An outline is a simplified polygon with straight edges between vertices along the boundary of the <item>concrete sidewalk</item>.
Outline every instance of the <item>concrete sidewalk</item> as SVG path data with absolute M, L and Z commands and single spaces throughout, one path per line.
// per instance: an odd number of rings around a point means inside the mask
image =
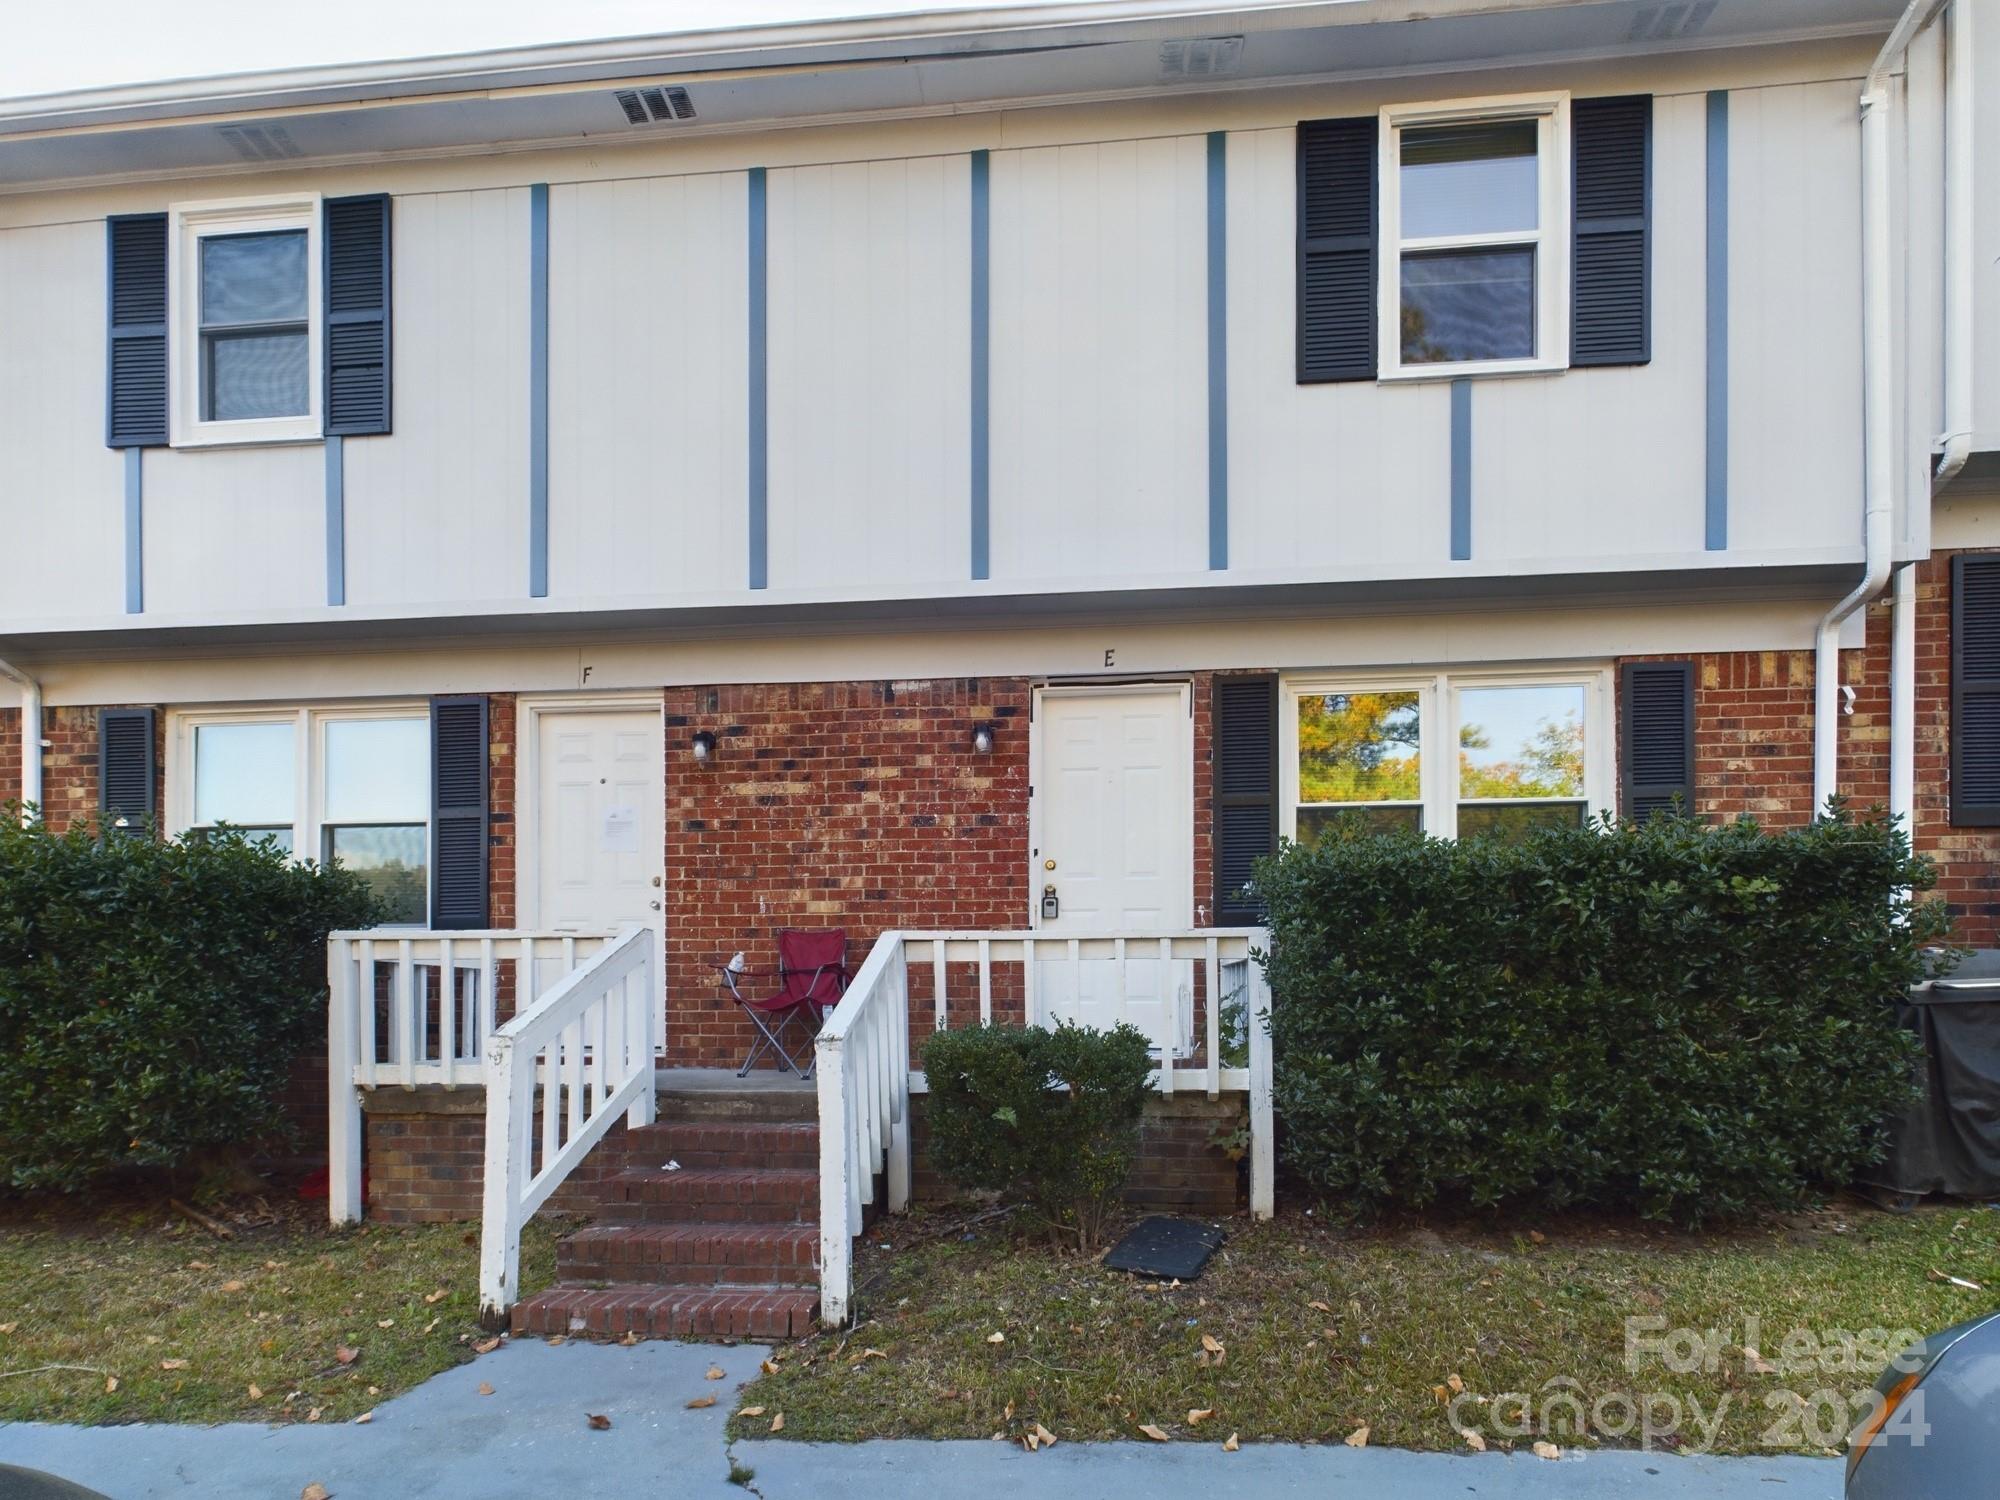
M 736 1500 L 723 1428 L 739 1385 L 754 1377 L 763 1348 L 649 1343 L 631 1347 L 522 1341 L 447 1373 L 380 1407 L 369 1425 L 75 1427 L 32 1424 L 0 1425 L 0 1462 L 48 1470 L 122 1500 L 191 1497 L 218 1500 L 291 1500 L 315 1481 L 341 1500 L 544 1500 L 551 1496 L 670 1492 L 679 1500 Z M 1528 1457 L 1416 1454 L 1385 1449 L 1249 1444 L 1229 1455 L 1216 1443 L 1060 1445 L 1037 1455 L 995 1442 L 880 1442 L 825 1446 L 764 1439 L 734 1445 L 735 1461 L 754 1472 L 749 1491 L 770 1500 L 880 1500 L 1022 1490 L 1087 1494 L 1097 1500 L 1158 1500 L 1168 1486 L 1212 1500 L 1290 1495 L 1322 1497 L 1393 1495 L 1399 1500 L 1697 1500 L 1839 1500 L 1843 1470 L 1839 1460 L 1681 1458 L 1625 1452 L 1575 1455 L 1555 1464 Z M 586 1413 L 609 1415 L 610 1431 L 589 1430 Z M 690 1411 L 685 1401 L 715 1395 L 714 1407 Z M 711 1364 L 724 1369 L 727 1380 L 704 1380 Z

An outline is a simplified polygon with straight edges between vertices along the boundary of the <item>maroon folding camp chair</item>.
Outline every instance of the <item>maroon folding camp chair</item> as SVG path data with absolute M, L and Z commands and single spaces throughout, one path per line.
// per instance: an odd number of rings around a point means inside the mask
M 761 971 L 737 966 L 737 961 L 715 964 L 725 986 L 755 1027 L 757 1037 L 737 1076 L 746 1076 L 765 1052 L 775 1054 L 778 1070 L 796 1069 L 805 1078 L 813 1072 L 812 1045 L 826 1014 L 837 1006 L 849 982 L 845 929 L 781 929 L 777 935 L 779 965 L 775 971 Z M 779 991 L 765 999 L 750 999 L 740 989 L 741 980 L 777 978 Z M 790 1052 L 784 1038 L 795 1025 L 804 1028 L 805 1063 Z

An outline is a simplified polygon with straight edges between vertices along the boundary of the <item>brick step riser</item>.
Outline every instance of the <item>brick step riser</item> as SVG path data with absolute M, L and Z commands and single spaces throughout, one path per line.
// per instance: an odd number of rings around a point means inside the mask
M 643 1338 L 791 1338 L 808 1333 L 817 1314 L 817 1293 L 755 1288 L 696 1289 L 655 1292 L 628 1286 L 603 1290 L 559 1289 L 516 1304 L 511 1313 L 512 1332 L 524 1334 L 619 1338 L 631 1333 Z
M 640 1264 L 580 1259 L 560 1264 L 559 1276 L 564 1284 L 606 1284 L 625 1283 L 667 1287 L 753 1286 L 816 1292 L 814 1268 L 794 1265 L 756 1265 Z
M 733 1149 L 716 1150 L 667 1148 L 657 1154 L 628 1151 L 627 1159 L 646 1165 L 654 1165 L 663 1169 L 665 1161 L 674 1160 L 682 1170 L 710 1170 L 753 1171 L 761 1168 L 784 1170 L 816 1170 L 820 1164 L 817 1150 L 770 1151 L 759 1154 Z
M 658 1123 L 629 1130 L 627 1138 L 635 1150 L 671 1152 L 699 1149 L 739 1149 L 746 1154 L 755 1155 L 771 1149 L 817 1152 L 819 1135 L 816 1124 L 785 1122 L 770 1123 L 697 1120 Z
M 817 1092 L 803 1087 L 796 1092 L 749 1092 L 739 1095 L 698 1092 L 658 1094 L 656 1104 L 656 1119 L 663 1123 L 694 1122 L 721 1123 L 818 1123 Z
M 616 1201 L 605 1204 L 598 1216 L 599 1223 L 614 1225 L 673 1224 L 710 1224 L 736 1226 L 746 1225 L 817 1224 L 817 1204 L 735 1203 Z

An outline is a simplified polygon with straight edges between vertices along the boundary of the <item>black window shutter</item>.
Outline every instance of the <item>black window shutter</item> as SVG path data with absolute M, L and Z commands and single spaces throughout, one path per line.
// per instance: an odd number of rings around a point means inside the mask
M 1218 677 L 1214 689 L 1213 756 L 1215 913 L 1219 925 L 1251 925 L 1263 921 L 1264 907 L 1247 890 L 1257 860 L 1276 851 L 1278 830 L 1278 679 L 1271 675 Z
M 330 435 L 387 434 L 391 429 L 391 206 L 388 194 L 327 199 L 324 205 L 325 431 Z
M 1695 811 L 1693 666 L 1691 661 L 1628 663 L 1622 669 L 1620 686 L 1622 815 L 1639 821 L 1678 807 L 1690 816 Z
M 167 391 L 167 223 L 165 214 L 114 216 L 107 219 L 107 445 L 114 448 L 164 445 L 168 440 Z
M 1955 826 L 2000 827 L 2000 554 L 1958 554 L 1952 563 L 1950 775 L 1950 821 Z
M 1574 366 L 1642 365 L 1650 360 L 1650 213 L 1652 96 L 1638 95 L 1574 101 L 1572 108 L 1572 315 L 1570 363 Z
M 157 771 L 154 708 L 100 709 L 98 717 L 100 828 L 106 832 L 117 831 L 136 836 L 142 833 L 156 812 Z M 117 828 L 120 818 L 128 825 L 122 829 Z
M 433 697 L 431 704 L 432 774 L 431 858 L 433 886 L 431 924 L 435 929 L 478 929 L 488 927 L 488 767 L 488 702 L 483 696 Z
M 1301 122 L 1297 128 L 1297 381 L 1307 383 L 1375 379 L 1377 359 L 1377 118 L 1367 117 Z

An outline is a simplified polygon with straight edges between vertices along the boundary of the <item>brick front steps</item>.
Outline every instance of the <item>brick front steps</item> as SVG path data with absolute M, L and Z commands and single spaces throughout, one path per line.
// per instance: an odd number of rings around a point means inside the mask
M 659 1338 L 792 1338 L 809 1332 L 818 1311 L 818 1130 L 808 1111 L 811 1094 L 739 1098 L 661 1098 L 661 1123 L 628 1132 L 624 1168 L 599 1184 L 596 1222 L 566 1238 L 558 1248 L 558 1284 L 515 1305 L 510 1322 L 515 1334 Z

